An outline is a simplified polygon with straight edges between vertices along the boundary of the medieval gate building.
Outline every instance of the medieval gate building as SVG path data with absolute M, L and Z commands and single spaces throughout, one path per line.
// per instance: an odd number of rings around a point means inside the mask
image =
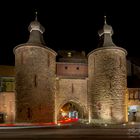
M 29 39 L 26 43 L 18 45 L 14 48 L 15 60 L 15 92 L 12 96 L 12 99 L 15 100 L 13 106 L 13 120 L 16 122 L 53 122 L 57 123 L 57 121 L 67 118 L 75 118 L 84 119 L 90 122 L 99 123 L 123 123 L 128 121 L 127 109 L 128 105 L 127 71 L 126 60 L 127 51 L 124 49 L 115 45 L 112 40 L 113 30 L 111 26 L 106 23 L 106 19 L 102 30 L 99 31 L 99 36 L 100 38 L 98 48 L 90 52 L 87 57 L 84 51 L 80 52 L 72 51 L 58 51 L 58 57 L 56 52 L 50 48 L 46 46 L 46 45 L 43 39 L 43 33 L 45 30 L 43 26 L 39 22 L 37 18 L 32 22 L 31 22 L 28 29 L 30 33 Z M 4 96 L 0 96 L 0 98 L 7 98 Z M 7 120 L 7 122 L 10 121 L 10 116 Z M 5 111 L 1 116 L 5 113 L 10 114 Z M 2 109 L 4 110 L 4 106 Z

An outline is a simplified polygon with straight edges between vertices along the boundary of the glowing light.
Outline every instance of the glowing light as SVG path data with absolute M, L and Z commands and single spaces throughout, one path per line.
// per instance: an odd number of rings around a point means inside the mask
M 109 125 L 105 124 L 103 125 L 106 127 Z
M 132 112 L 136 112 L 137 110 L 137 106 L 135 105 L 131 106 L 129 106 L 129 110 Z
M 133 125 L 136 123 L 132 122 L 130 123 Z
M 62 124 L 59 123 L 56 125 L 60 126 Z
M 125 122 L 124 124 L 121 125 L 126 126 Z
M 62 116 L 64 117 L 68 114 L 66 112 L 62 112 Z
M 71 57 L 72 53 L 70 52 L 68 52 L 68 57 Z

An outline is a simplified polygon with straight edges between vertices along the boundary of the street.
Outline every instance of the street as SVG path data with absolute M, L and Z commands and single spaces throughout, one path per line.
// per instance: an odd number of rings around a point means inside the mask
M 18 128 L 12 127 L 14 128 L 8 128 L 7 126 L 7 130 L 4 126 L 3 129 L 1 126 L 0 131 L 0 140 L 16 139 L 28 140 L 29 139 L 40 139 L 59 140 L 76 140 L 74 139 L 80 140 L 105 139 L 140 139 L 140 127 L 126 128 L 96 128 L 88 127 L 86 128 L 82 127 L 80 128 L 76 126 L 58 126 L 56 127 L 38 127 Z

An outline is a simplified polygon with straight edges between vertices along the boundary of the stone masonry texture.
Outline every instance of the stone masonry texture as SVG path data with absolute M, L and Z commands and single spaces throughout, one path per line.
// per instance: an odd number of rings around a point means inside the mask
M 88 110 L 87 93 L 87 78 L 85 79 L 70 79 L 60 78 L 62 79 L 57 79 L 56 83 L 57 87 L 56 98 L 56 107 L 57 117 L 60 110 L 66 103 L 71 102 L 75 103 L 78 107 L 80 110 L 80 112 L 78 113 L 82 114 L 82 118 L 83 118 L 87 119 L 88 115 Z
M 41 46 L 36 46 L 25 44 L 27 45 L 22 45 L 16 48 L 15 51 L 15 61 L 16 81 L 16 122 L 54 122 L 55 118 L 55 75 L 56 63 L 55 58 L 56 54 L 52 51 L 46 48 L 40 47 Z
M 126 56 L 125 51 L 119 48 L 115 47 L 116 48 L 110 47 L 111 48 L 102 47 L 102 48 L 94 50 L 93 52 L 89 54 L 88 62 L 89 74 L 89 86 L 88 84 L 89 98 L 90 106 L 89 106 L 91 113 L 91 117 L 94 121 L 98 121 L 110 123 L 121 123 L 126 121 L 125 117 L 126 115 L 126 110 L 125 97 L 127 85 L 126 84 Z

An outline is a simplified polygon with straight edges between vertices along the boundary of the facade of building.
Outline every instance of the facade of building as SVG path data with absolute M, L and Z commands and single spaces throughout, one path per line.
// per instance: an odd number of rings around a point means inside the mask
M 98 48 L 92 51 L 86 56 L 85 52 L 67 51 L 58 51 L 58 56 L 55 51 L 47 47 L 43 39 L 43 33 L 45 30 L 43 26 L 35 19 L 29 26 L 30 37 L 27 43 L 21 44 L 14 48 L 15 60 L 15 67 L 5 66 L 0 66 L 0 123 L 23 122 L 53 122 L 57 123 L 57 121 L 69 118 L 77 118 L 86 120 L 95 123 L 124 123 L 130 121 L 140 121 L 140 90 L 138 87 L 132 88 L 128 88 L 127 83 L 127 77 L 132 74 L 132 70 L 138 73 L 138 69 L 136 66 L 132 69 L 131 64 L 132 63 L 126 60 L 127 51 L 124 49 L 115 45 L 112 40 L 113 28 L 105 22 L 103 28 L 99 33 L 100 39 Z

